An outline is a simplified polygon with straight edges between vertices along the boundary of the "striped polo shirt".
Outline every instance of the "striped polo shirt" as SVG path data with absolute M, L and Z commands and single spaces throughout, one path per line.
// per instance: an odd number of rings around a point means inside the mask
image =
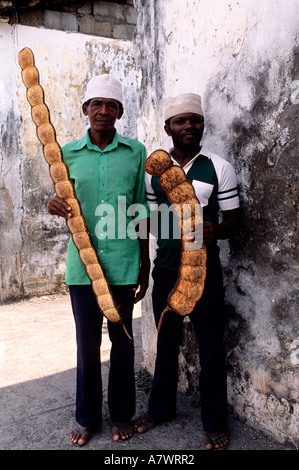
M 235 209 L 239 207 L 239 201 L 236 175 L 233 167 L 228 161 L 202 147 L 199 153 L 183 167 L 188 180 L 192 183 L 197 197 L 200 202 L 203 212 L 204 221 L 208 221 L 218 225 L 220 212 Z M 145 177 L 146 185 L 146 194 L 147 202 L 150 212 L 159 210 L 159 221 L 165 220 L 168 216 L 170 225 L 168 238 L 162 237 L 160 232 L 157 233 L 157 255 L 155 260 L 155 264 L 163 269 L 177 270 L 179 266 L 180 240 L 172 236 L 174 232 L 172 227 L 173 221 L 172 215 L 166 208 L 169 204 L 164 190 L 160 187 L 158 177 L 150 175 L 146 173 Z M 174 166 L 178 164 L 172 156 L 172 162 Z

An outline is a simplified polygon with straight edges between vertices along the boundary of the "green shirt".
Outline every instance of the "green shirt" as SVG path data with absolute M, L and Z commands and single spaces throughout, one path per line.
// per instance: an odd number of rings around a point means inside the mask
M 140 265 L 140 249 L 139 242 L 133 223 L 148 216 L 145 199 L 144 174 L 144 164 L 146 156 L 146 151 L 144 145 L 136 140 L 119 136 L 116 130 L 112 143 L 103 150 L 91 143 L 88 131 L 82 139 L 66 144 L 62 149 L 64 161 L 68 167 L 70 176 L 80 203 L 94 247 L 98 254 L 110 284 L 121 285 L 136 284 Z M 71 237 L 70 238 L 67 255 L 66 280 L 67 285 L 91 284 Z M 131 204 L 137 204 L 142 206 L 135 207 Z

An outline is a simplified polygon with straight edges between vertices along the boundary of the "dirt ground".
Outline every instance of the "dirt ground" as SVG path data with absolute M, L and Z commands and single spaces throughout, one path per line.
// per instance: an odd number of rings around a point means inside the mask
M 194 402 L 193 397 L 178 393 L 177 415 L 173 420 L 156 427 L 142 435 L 137 433 L 129 440 L 122 442 L 114 442 L 111 438 L 111 433 L 107 407 L 107 383 L 110 345 L 105 322 L 103 328 L 102 365 L 104 388 L 104 406 L 102 427 L 93 437 L 87 445 L 81 448 L 72 444 L 69 439 L 68 434 L 74 424 L 75 394 L 75 330 L 68 294 L 39 297 L 0 306 L 0 381 L 1 417 L 0 450 L 70 450 L 83 452 L 87 450 L 102 451 L 103 458 L 114 459 L 118 456 L 164 454 L 180 452 L 198 458 L 198 452 L 204 450 L 204 439 L 200 416 L 200 404 Z M 230 416 L 229 426 L 230 436 L 229 450 L 247 451 L 252 450 L 294 450 L 291 445 L 282 445 L 269 439 L 237 420 L 234 416 Z M 136 354 L 137 415 L 146 410 L 151 377 L 143 370 L 142 353 L 142 341 L 140 331 L 141 320 L 140 307 L 136 307 L 134 314 L 134 331 Z M 146 462 L 142 462 L 156 464 L 161 462 Z M 103 463 L 112 464 L 111 460 Z

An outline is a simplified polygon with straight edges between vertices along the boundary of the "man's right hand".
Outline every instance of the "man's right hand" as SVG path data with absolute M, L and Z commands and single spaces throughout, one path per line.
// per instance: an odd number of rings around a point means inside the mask
M 56 215 L 62 217 L 66 219 L 70 218 L 72 216 L 71 212 L 71 208 L 64 199 L 63 199 L 56 196 L 50 200 L 47 206 L 48 213 L 51 215 Z

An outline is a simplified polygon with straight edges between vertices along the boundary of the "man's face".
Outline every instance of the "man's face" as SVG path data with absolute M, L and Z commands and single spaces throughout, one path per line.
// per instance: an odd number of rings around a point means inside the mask
M 83 104 L 83 109 L 84 115 L 88 116 L 91 128 L 96 131 L 102 132 L 106 132 L 114 129 L 114 127 L 116 120 L 121 118 L 123 111 L 118 101 L 112 99 L 100 98 L 92 98 L 88 103 Z
M 182 113 L 170 118 L 169 123 L 165 125 L 165 130 L 168 135 L 172 137 L 174 145 L 182 147 L 187 146 L 191 146 L 193 147 L 199 144 L 202 138 L 203 133 L 204 129 L 204 121 L 203 117 L 197 114 L 191 113 Z

